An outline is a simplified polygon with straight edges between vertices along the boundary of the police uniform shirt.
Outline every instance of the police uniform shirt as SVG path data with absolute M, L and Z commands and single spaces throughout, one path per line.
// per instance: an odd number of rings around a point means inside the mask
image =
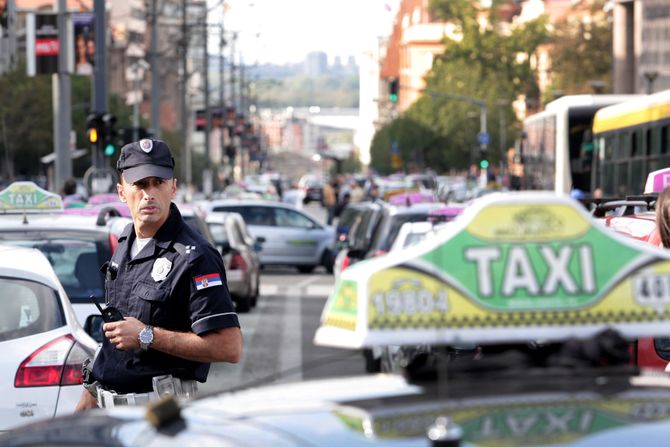
M 105 281 L 107 304 L 117 307 L 124 316 L 132 316 L 146 324 L 174 331 L 185 332 L 191 331 L 199 335 L 223 328 L 240 326 L 227 286 L 222 257 L 203 237 L 184 222 L 176 206 L 171 204 L 169 217 L 150 242 L 131 260 L 130 252 L 135 236 L 133 225 L 129 224 L 120 237 L 118 246 L 110 262 L 105 263 L 106 277 Z M 106 388 L 121 393 L 152 391 L 152 377 L 165 374 L 187 380 L 206 381 L 210 363 L 201 363 L 169 355 L 153 349 L 124 351 L 116 349 L 107 338 L 103 336 L 103 345 L 93 367 L 93 377 Z

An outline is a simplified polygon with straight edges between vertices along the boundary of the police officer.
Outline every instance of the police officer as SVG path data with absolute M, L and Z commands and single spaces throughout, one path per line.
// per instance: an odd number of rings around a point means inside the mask
M 174 161 L 166 144 L 160 140 L 143 139 L 123 147 L 117 165 L 121 180 L 116 187 L 120 200 L 129 206 L 133 223 L 128 225 L 120 237 L 113 258 L 104 265 L 107 306 L 115 306 L 124 318 L 119 321 L 103 323 L 104 337 L 102 345 L 90 370 L 92 374 L 75 411 L 80 411 L 98 406 L 107 407 L 118 405 L 146 403 L 164 392 L 189 397 L 195 390 L 194 383 L 206 381 L 211 362 L 239 362 L 242 349 L 242 338 L 238 319 L 229 294 L 221 255 L 205 240 L 185 223 L 172 201 L 176 193 L 176 180 L 173 173 Z

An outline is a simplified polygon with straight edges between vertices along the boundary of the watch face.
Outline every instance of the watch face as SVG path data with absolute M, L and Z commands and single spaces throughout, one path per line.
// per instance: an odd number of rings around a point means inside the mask
M 146 328 L 145 328 L 140 332 L 139 337 L 141 343 L 151 343 L 153 340 L 153 333 L 150 329 Z

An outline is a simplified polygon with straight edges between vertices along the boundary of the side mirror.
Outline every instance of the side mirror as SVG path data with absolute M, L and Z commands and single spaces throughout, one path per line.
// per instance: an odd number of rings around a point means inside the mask
M 258 253 L 258 252 L 262 251 L 262 245 L 265 241 L 266 239 L 263 237 L 257 237 L 253 245 L 253 250 Z
M 95 314 L 88 316 L 86 321 L 84 327 L 85 332 L 89 334 L 97 343 L 102 343 L 103 339 L 103 333 L 102 326 L 104 322 L 101 315 Z

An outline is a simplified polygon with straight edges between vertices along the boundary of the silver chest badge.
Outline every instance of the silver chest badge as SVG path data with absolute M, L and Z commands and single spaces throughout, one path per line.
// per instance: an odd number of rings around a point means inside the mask
M 151 274 L 152 278 L 157 282 L 165 279 L 169 273 L 171 269 L 171 262 L 166 258 L 157 258 L 154 263 Z

